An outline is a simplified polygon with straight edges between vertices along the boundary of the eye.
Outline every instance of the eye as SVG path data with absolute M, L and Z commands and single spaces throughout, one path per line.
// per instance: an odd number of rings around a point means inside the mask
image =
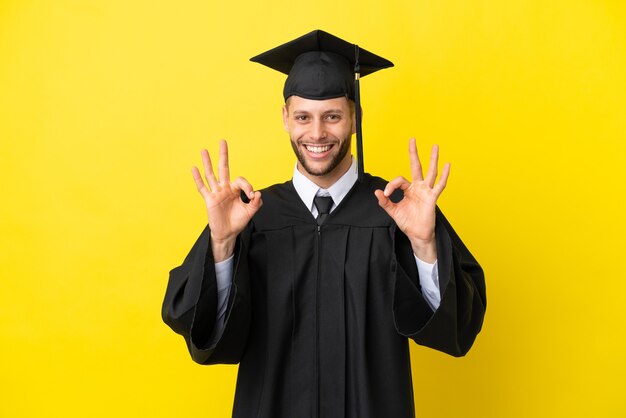
M 309 118 L 308 117 L 307 115 L 299 114 L 300 115 L 295 115 L 294 119 L 297 121 L 305 121 Z
M 341 119 L 341 116 L 338 114 L 328 114 L 327 116 L 326 114 L 326 119 L 330 121 L 337 121 Z

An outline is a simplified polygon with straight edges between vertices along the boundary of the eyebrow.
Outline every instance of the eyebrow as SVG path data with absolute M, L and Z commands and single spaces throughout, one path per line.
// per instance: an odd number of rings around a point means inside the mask
M 324 111 L 323 114 L 334 113 L 342 114 L 344 113 L 343 110 L 339 109 L 331 109 Z

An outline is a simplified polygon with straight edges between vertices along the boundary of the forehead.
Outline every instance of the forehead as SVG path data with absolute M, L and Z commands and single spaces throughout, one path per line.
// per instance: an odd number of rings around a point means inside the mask
M 347 113 L 350 111 L 349 99 L 342 97 L 324 100 L 313 100 L 304 98 L 297 96 L 290 96 L 286 104 L 290 112 L 296 112 L 323 113 L 332 110 L 340 110 Z

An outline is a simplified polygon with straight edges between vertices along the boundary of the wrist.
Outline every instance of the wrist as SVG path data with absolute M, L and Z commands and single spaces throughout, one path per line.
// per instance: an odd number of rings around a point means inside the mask
M 211 248 L 213 257 L 215 264 L 225 260 L 229 258 L 233 255 L 235 246 L 236 238 L 220 239 L 216 239 L 211 235 Z
M 411 245 L 414 253 L 416 257 L 425 262 L 430 264 L 434 263 L 437 259 L 437 249 L 436 240 L 434 234 L 433 234 L 432 238 L 426 240 L 415 238 L 410 238 Z

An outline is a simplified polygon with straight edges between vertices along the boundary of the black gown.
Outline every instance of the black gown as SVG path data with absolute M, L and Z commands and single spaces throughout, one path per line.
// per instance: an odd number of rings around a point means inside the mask
M 414 406 L 408 340 L 460 357 L 468 351 L 481 328 L 486 305 L 483 271 L 438 209 L 436 221 L 439 278 L 442 297 L 440 306 L 434 313 L 421 293 L 416 265 L 409 240 L 378 204 L 373 190 L 385 188 L 387 181 L 367 175 L 357 183 L 319 229 L 313 216 L 300 199 L 291 182 L 276 185 L 262 191 L 263 205 L 239 237 L 236 245 L 233 284 L 230 292 L 224 331 L 217 344 L 209 344 L 216 318 L 217 302 L 215 271 L 210 248 L 210 231 L 205 229 L 182 265 L 171 271 L 162 311 L 163 320 L 175 331 L 184 337 L 193 360 L 201 364 L 240 363 L 232 417 L 301 418 L 414 417 Z

